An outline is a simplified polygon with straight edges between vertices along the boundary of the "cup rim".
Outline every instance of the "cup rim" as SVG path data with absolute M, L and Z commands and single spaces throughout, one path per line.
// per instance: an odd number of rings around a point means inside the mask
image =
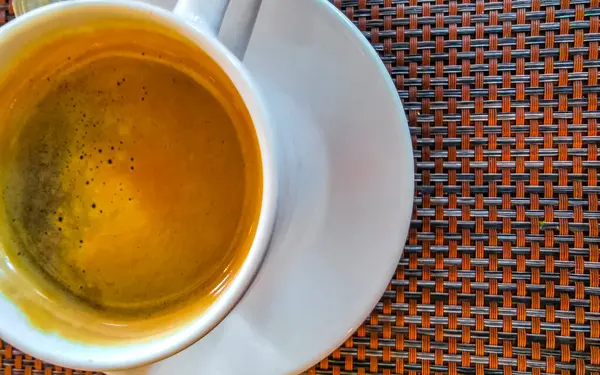
M 159 23 L 194 43 L 216 62 L 237 89 L 251 117 L 258 141 L 262 161 L 263 187 L 260 214 L 252 244 L 241 267 L 225 291 L 205 310 L 200 315 L 174 330 L 173 334 L 156 339 L 150 338 L 142 344 L 111 346 L 96 344 L 88 345 L 63 338 L 49 331 L 43 331 L 29 322 L 25 314 L 19 311 L 17 306 L 0 293 L 0 313 L 4 309 L 9 312 L 0 321 L 0 336 L 27 353 L 44 360 L 67 367 L 91 370 L 115 370 L 131 368 L 158 361 L 177 353 L 198 341 L 220 323 L 236 306 L 250 287 L 260 268 L 268 248 L 275 221 L 277 202 L 277 179 L 273 139 L 267 111 L 254 81 L 242 64 L 210 31 L 176 14 L 153 5 L 132 0 L 79 0 L 75 2 L 59 2 L 33 10 L 19 17 L 0 29 L 0 39 L 6 43 L 11 38 L 35 26 L 37 22 L 53 22 L 52 17 L 70 11 L 72 15 L 97 10 L 137 13 L 136 17 L 143 17 Z M 45 341 L 57 345 L 40 345 Z M 65 345 L 73 350 L 64 351 Z

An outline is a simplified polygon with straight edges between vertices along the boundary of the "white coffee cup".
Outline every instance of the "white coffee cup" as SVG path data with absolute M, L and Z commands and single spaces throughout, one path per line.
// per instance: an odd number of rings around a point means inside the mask
M 0 337 L 27 353 L 52 363 L 74 368 L 94 370 L 110 370 L 130 368 L 157 361 L 174 354 L 199 340 L 216 326 L 235 306 L 246 292 L 259 269 L 269 244 L 275 217 L 277 197 L 277 182 L 271 132 L 265 105 L 251 77 L 236 56 L 221 43 L 216 35 L 227 5 L 228 0 L 181 0 L 173 13 L 148 4 L 126 0 L 83 0 L 70 2 L 60 2 L 31 11 L 0 28 L 0 74 L 31 43 L 58 28 L 67 28 L 85 24 L 99 18 L 113 18 L 156 23 L 193 42 L 217 63 L 235 85 L 250 113 L 258 138 L 262 158 L 263 182 L 262 206 L 254 241 L 241 268 L 224 292 L 205 310 L 200 311 L 194 318 L 171 326 L 161 326 L 161 320 L 143 322 L 145 327 L 153 327 L 131 338 L 121 334 L 128 329 L 121 327 L 117 330 L 108 323 L 93 320 L 72 301 L 48 299 L 33 283 L 15 269 L 0 245 Z M 79 331 L 81 335 L 64 335 L 66 331 Z M 30 315 L 33 310 L 36 316 L 34 320 Z M 112 332 L 120 332 L 118 337 Z

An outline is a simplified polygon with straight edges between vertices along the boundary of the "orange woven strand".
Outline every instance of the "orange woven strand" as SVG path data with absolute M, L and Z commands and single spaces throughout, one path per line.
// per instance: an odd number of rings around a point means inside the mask
M 416 159 L 416 185 L 415 208 L 404 257 L 380 303 L 350 340 L 307 372 L 312 375 L 355 374 L 499 374 L 600 374 L 600 258 L 598 220 L 598 171 L 600 67 L 600 0 L 557 1 L 465 0 L 331 0 L 358 27 L 382 57 L 407 111 Z M 1 374 L 89 375 L 43 363 L 0 341 Z M 0 0 L 0 25 L 14 18 L 7 0 Z
M 416 156 L 416 186 L 415 208 L 405 254 L 385 296 L 347 347 L 346 367 L 332 357 L 311 369 L 311 374 L 332 375 L 336 366 L 349 374 L 547 373 L 600 374 L 600 252 L 598 246 L 598 143 L 598 123 L 600 0 L 581 1 L 441 0 L 342 0 L 333 2 L 363 32 L 386 64 L 407 112 Z M 368 344 L 367 357 L 359 353 Z

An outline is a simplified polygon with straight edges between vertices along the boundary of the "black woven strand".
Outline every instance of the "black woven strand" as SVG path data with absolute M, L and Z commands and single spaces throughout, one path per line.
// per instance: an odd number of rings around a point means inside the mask
M 348 342 L 310 370 L 308 374 L 485 373 L 493 374 L 600 373 L 600 262 L 598 230 L 598 167 L 598 120 L 600 12 L 599 1 L 511 1 L 333 0 L 334 4 L 362 31 L 386 64 L 408 114 L 415 152 L 417 192 L 409 239 L 396 274 L 374 312 Z
M 14 18 L 14 14 L 13 14 L 11 9 L 10 8 L 10 4 L 9 0 L 0 0 L 0 26 Z
M 598 167 L 598 119 L 600 15 L 599 0 L 492 1 L 332 0 L 335 5 L 354 22 L 378 52 L 389 71 L 407 112 L 415 151 L 417 192 L 409 239 L 395 276 L 376 308 L 350 340 L 307 373 L 312 374 L 467 374 L 600 374 L 600 256 L 598 234 Z M 74 373 L 31 358 L 0 341 L 0 358 L 4 371 L 13 374 Z M 0 0 L 0 24 L 12 18 L 5 0 Z

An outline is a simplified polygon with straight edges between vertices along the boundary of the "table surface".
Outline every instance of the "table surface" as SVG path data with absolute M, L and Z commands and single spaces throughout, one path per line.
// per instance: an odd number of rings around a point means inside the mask
M 600 374 L 600 282 L 598 152 L 599 82 L 600 0 L 458 0 L 332 0 L 335 4 L 363 33 L 383 59 L 407 111 L 414 147 L 416 194 L 409 238 L 396 272 L 380 302 L 358 331 L 339 349 L 307 372 L 311 374 L 459 374 L 584 373 Z M 4 374 L 84 374 L 37 361 L 0 340 L 0 360 Z M 0 25 L 13 17 L 7 0 L 0 0 Z

